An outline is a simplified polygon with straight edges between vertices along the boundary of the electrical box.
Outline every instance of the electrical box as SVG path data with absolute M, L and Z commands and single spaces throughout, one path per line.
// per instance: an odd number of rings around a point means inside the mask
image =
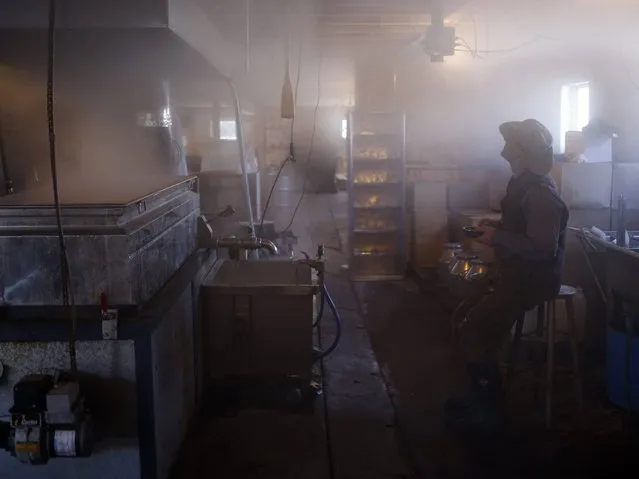
M 441 61 L 446 56 L 453 56 L 455 52 L 456 36 L 455 27 L 436 26 L 435 25 L 428 27 L 425 37 L 422 43 L 425 52 L 431 55 L 431 61 Z

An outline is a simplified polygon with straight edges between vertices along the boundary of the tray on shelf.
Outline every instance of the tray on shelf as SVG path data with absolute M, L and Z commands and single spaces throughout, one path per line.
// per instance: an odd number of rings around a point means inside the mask
M 405 203 L 406 194 L 405 177 L 405 116 L 398 113 L 356 112 L 349 117 L 349 228 L 350 254 L 349 271 L 352 280 L 385 280 L 402 277 L 405 269 L 406 256 L 404 236 L 406 208 Z
M 398 230 L 397 219 L 393 209 L 385 208 L 380 208 L 376 209 L 372 208 L 362 208 L 354 210 L 354 233 L 361 233 L 384 232 L 393 232 Z
M 352 279 L 358 281 L 373 281 L 395 279 L 401 279 L 402 276 L 401 261 L 397 255 L 380 255 L 376 256 L 370 255 L 354 255 L 349 269 Z
M 376 185 L 372 184 L 367 188 L 356 188 L 352 193 L 352 209 L 381 209 L 392 208 L 397 209 L 403 206 L 398 194 L 391 188 L 388 188 L 388 185 Z
M 370 169 L 366 168 L 355 172 L 354 177 L 353 184 L 358 186 L 365 185 L 376 185 L 395 184 L 399 184 L 401 180 L 399 173 L 391 170 L 382 168 Z
M 353 254 L 362 255 L 385 255 L 389 254 L 396 255 L 400 253 L 399 245 L 397 243 L 397 238 L 396 230 L 392 231 L 377 231 L 368 233 L 365 235 L 354 235 L 352 238 L 351 247 Z
M 377 141 L 374 142 L 370 140 L 359 140 L 353 144 L 353 159 L 357 162 L 376 160 L 380 161 L 385 160 L 391 162 L 401 162 L 401 145 L 396 145 L 380 146 Z

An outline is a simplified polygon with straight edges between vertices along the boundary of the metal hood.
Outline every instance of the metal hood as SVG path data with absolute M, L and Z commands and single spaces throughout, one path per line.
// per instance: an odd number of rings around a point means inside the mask
M 107 39 L 113 52 L 127 53 L 145 51 L 151 55 L 163 54 L 165 64 L 183 69 L 186 65 L 199 71 L 203 68 L 189 63 L 200 61 L 215 69 L 219 76 L 231 77 L 236 64 L 241 63 L 243 53 L 240 47 L 229 44 L 207 17 L 205 13 L 194 0 L 66 0 L 57 2 L 57 26 L 62 43 L 68 37 L 70 45 L 81 49 L 85 37 L 89 37 L 92 44 L 96 46 L 96 39 Z M 5 37 L 17 36 L 22 37 L 43 35 L 47 27 L 49 2 L 45 0 L 0 1 L 0 36 Z M 103 44 L 102 53 L 107 54 Z
M 194 0 L 58 0 L 57 5 L 56 28 L 55 75 L 56 125 L 60 163 L 72 175 L 81 167 L 106 177 L 113 172 L 128 173 L 132 167 L 151 172 L 162 148 L 172 154 L 180 135 L 179 113 L 175 115 L 167 108 L 187 104 L 217 103 L 231 94 L 223 78 L 231 75 L 235 60 L 242 66 L 243 48 L 228 45 Z M 45 0 L 0 0 L 0 115 L 9 171 L 15 182 L 23 178 L 25 183 L 47 171 L 48 141 L 46 125 L 47 36 L 49 2 Z M 161 129 L 138 128 L 142 116 L 155 113 L 161 121 L 165 114 L 172 119 L 171 142 L 155 133 Z

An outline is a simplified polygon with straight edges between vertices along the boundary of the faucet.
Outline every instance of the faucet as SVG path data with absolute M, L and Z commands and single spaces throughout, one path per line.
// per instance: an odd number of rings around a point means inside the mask
M 243 239 L 232 236 L 228 237 L 220 237 L 214 238 L 214 248 L 224 248 L 244 250 L 266 249 L 273 255 L 278 255 L 278 248 L 273 242 L 265 239 L 257 238 L 251 238 Z
M 257 238 L 238 238 L 233 236 L 225 237 L 215 236 L 212 229 L 207 220 L 203 215 L 199 215 L 197 225 L 197 243 L 200 248 L 227 248 L 231 250 L 251 250 L 266 249 L 273 255 L 278 255 L 278 248 L 273 242 L 265 239 Z

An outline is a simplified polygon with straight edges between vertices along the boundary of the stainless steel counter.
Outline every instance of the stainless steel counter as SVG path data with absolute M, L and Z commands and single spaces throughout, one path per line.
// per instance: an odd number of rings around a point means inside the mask
M 623 295 L 626 298 L 632 298 L 639 301 L 639 290 L 636 281 L 639 276 L 639 245 L 635 245 L 631 240 L 630 248 L 620 247 L 610 242 L 589 233 L 585 232 L 585 237 L 599 250 L 605 253 L 604 269 L 605 273 L 604 284 L 605 282 L 605 294 L 610 298 L 612 292 Z M 629 232 L 635 237 L 639 232 Z
M 168 178 L 164 177 L 139 182 L 119 183 L 115 186 L 104 183 L 90 185 L 78 180 L 72 184 L 61 184 L 62 221 L 65 229 L 75 304 L 80 305 L 97 305 L 101 292 L 107 293 L 110 303 L 116 305 L 142 305 L 158 291 L 179 268 L 195 249 L 196 222 L 199 211 L 199 197 L 195 191 L 196 178 Z M 60 257 L 52 195 L 46 187 L 0 199 L 0 266 L 2 270 L 2 295 L 5 301 L 14 306 L 26 305 L 36 306 L 61 304 Z

